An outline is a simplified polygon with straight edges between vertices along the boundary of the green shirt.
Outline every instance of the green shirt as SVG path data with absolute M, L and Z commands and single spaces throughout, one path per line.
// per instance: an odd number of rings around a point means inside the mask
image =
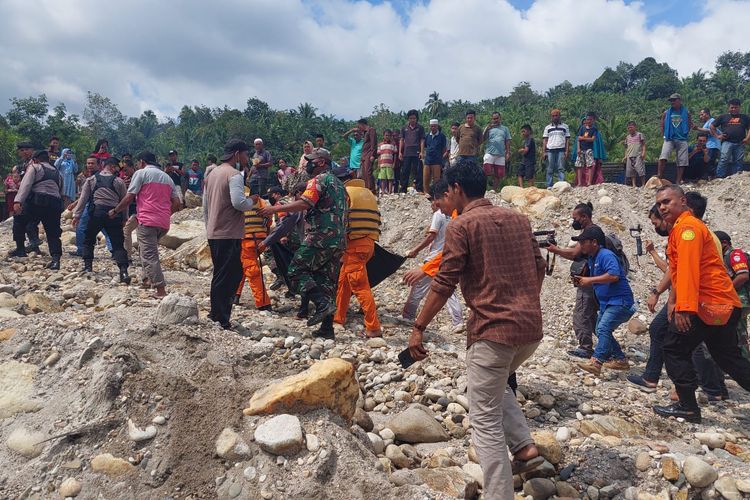
M 347 206 L 346 199 L 346 193 L 343 183 L 329 171 L 322 173 L 308 181 L 306 189 L 302 197 L 311 207 L 307 212 L 305 217 L 306 225 L 305 237 L 303 242 L 306 246 L 321 248 L 333 248 L 346 249 L 346 227 L 345 222 Z

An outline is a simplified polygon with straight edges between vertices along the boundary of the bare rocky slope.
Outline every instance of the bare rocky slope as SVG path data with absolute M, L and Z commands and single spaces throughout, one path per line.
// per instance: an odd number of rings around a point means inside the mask
M 404 271 L 417 264 L 414 260 L 374 290 L 385 331 L 384 341 L 361 340 L 362 318 L 354 302 L 346 329 L 338 330 L 336 342 L 313 339 L 304 323 L 292 318 L 296 302 L 272 291 L 275 313 L 257 313 L 247 292 L 234 317 L 243 325 L 238 332 L 224 332 L 207 320 L 210 272 L 199 223 L 200 208 L 174 214 L 174 237 L 162 249 L 172 298 L 162 305 L 136 286 L 118 286 L 114 266 L 100 245 L 94 275 L 82 276 L 80 260 L 64 257 L 62 272 L 44 270 L 44 256 L 0 263 L 0 472 L 0 498 L 329 498 L 333 499 L 450 498 L 470 496 L 482 479 L 471 445 L 471 415 L 465 395 L 465 335 L 452 333 L 444 311 L 428 331 L 429 359 L 403 371 L 395 358 L 408 341 L 409 327 L 398 318 L 408 290 L 400 281 Z M 667 400 L 671 382 L 664 376 L 655 394 L 645 394 L 625 381 L 625 373 L 605 371 L 599 379 L 578 370 L 564 351 L 575 345 L 570 324 L 575 293 L 568 279 L 568 263 L 559 261 L 543 288 L 544 340 L 536 355 L 521 368 L 519 398 L 546 461 L 540 469 L 516 479 L 518 496 L 532 498 L 740 498 L 750 491 L 750 396 L 729 379 L 729 401 L 703 405 L 703 425 L 656 419 L 650 406 Z M 647 257 L 636 260 L 628 228 L 641 223 L 644 237 L 665 244 L 652 230 L 645 216 L 654 199 L 654 191 L 609 184 L 557 193 L 530 192 L 502 202 L 500 194 L 489 193 L 491 201 L 527 212 L 535 229 L 555 229 L 562 244 L 569 243 L 571 210 L 579 201 L 593 201 L 596 221 L 621 237 L 634 269 L 630 279 L 640 306 L 638 316 L 646 325 L 651 320 L 644 301 L 660 274 Z M 242 416 L 252 395 L 258 390 L 330 357 L 352 362 L 361 391 L 352 423 L 325 408 L 299 413 L 297 421 L 272 421 L 273 415 Z M 709 198 L 707 221 L 712 228 L 728 231 L 739 245 L 750 247 L 747 207 L 750 196 L 750 173 L 693 187 Z M 428 201 L 417 195 L 395 195 L 380 200 L 385 222 L 381 245 L 402 254 L 420 238 L 431 217 Z M 623 327 L 617 333 L 635 370 L 641 370 L 648 352 L 649 337 L 632 324 L 635 334 Z M 10 225 L 0 226 L 0 252 L 11 249 Z M 72 232 L 63 234 L 69 247 Z

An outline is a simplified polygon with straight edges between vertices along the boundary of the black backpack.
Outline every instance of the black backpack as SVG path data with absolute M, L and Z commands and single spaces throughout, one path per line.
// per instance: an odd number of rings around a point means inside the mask
M 613 252 L 617 258 L 623 270 L 625 276 L 627 276 L 631 269 L 629 261 L 624 251 L 622 241 L 613 233 L 609 233 L 605 235 L 605 248 Z

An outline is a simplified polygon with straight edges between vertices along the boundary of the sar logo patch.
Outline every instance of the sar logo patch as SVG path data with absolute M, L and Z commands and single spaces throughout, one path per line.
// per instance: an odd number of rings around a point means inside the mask
M 690 241 L 694 240 L 696 235 L 694 231 L 690 229 L 685 229 L 681 234 L 681 238 L 686 241 Z
M 735 255 L 733 258 L 734 261 L 736 262 L 740 262 L 741 260 L 741 259 L 740 255 Z

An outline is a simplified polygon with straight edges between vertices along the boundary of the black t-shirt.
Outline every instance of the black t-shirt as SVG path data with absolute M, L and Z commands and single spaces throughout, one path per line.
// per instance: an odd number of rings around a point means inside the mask
M 723 133 L 727 135 L 725 140 L 732 143 L 741 143 L 744 139 L 750 126 L 750 116 L 743 114 L 733 116 L 729 114 L 723 114 L 716 118 L 713 124 L 716 128 L 720 128 Z
M 527 152 L 523 155 L 523 159 L 522 164 L 525 165 L 534 165 L 536 160 L 536 150 L 534 138 L 530 137 L 524 140 L 524 147 L 527 148 Z
M 182 184 L 182 179 L 184 174 L 180 174 L 179 172 L 175 171 L 171 171 L 168 175 L 172 180 L 176 187 L 180 187 Z M 183 172 L 183 163 L 178 162 L 170 164 L 170 165 L 179 169 Z
M 597 129 L 593 126 L 587 130 L 585 126 L 581 126 L 578 132 L 578 136 L 593 137 L 595 136 Z M 580 149 L 583 151 L 593 149 L 593 142 L 585 141 L 579 141 L 580 145 Z

